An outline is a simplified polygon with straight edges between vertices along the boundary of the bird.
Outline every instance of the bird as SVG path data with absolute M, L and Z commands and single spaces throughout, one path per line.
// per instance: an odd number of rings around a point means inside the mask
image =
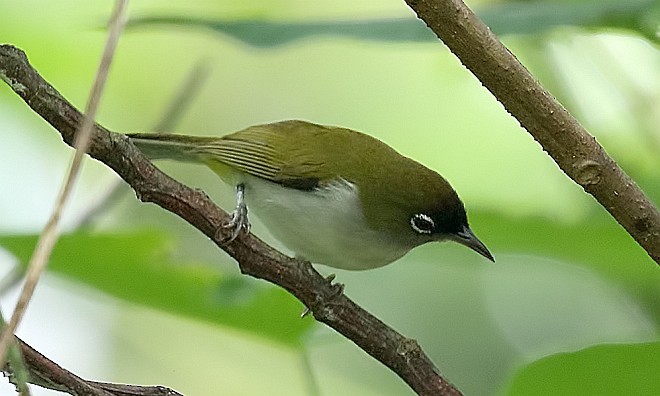
M 237 204 L 230 221 L 223 226 L 232 230 L 227 244 L 250 229 L 248 210 L 255 213 L 274 237 L 301 259 L 335 268 L 358 271 L 378 268 L 394 262 L 416 247 L 431 242 L 453 241 L 463 245 L 494 262 L 494 257 L 469 226 L 465 207 L 454 189 L 440 174 L 401 154 L 377 138 L 348 128 L 322 125 L 300 120 L 288 120 L 252 126 L 221 137 L 172 134 L 136 133 L 127 134 L 131 142 L 151 160 L 172 160 L 204 164 L 218 175 L 223 182 L 235 188 Z

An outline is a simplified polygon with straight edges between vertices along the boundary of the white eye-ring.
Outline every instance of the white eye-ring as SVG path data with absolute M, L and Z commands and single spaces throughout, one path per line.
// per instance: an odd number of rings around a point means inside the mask
M 411 226 L 415 231 L 421 234 L 430 234 L 434 231 L 435 227 L 434 222 L 431 217 L 425 214 L 421 213 L 420 214 L 416 214 L 412 216 L 410 220 Z

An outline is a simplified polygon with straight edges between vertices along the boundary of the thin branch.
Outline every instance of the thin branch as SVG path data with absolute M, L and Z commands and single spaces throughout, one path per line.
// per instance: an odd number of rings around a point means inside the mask
M 190 71 L 184 81 L 180 84 L 180 88 L 172 99 L 167 109 L 161 117 L 161 118 L 152 131 L 158 133 L 162 133 L 170 131 L 178 122 L 191 104 L 193 98 L 197 95 L 209 76 L 211 71 L 208 59 L 204 59 L 197 62 Z
M 291 293 L 310 309 L 316 319 L 326 324 L 345 336 L 369 354 L 397 373 L 411 388 L 421 395 L 461 395 L 459 391 L 442 376 L 415 340 L 409 339 L 394 330 L 357 305 L 343 294 L 337 295 L 336 289 L 307 262 L 290 258 L 275 250 L 251 234 L 237 239 L 228 245 L 221 242 L 228 236 L 221 225 L 229 221 L 230 216 L 216 205 L 200 190 L 192 189 L 170 178 L 159 170 L 123 135 L 111 132 L 97 124 L 88 152 L 91 156 L 109 166 L 134 189 L 139 199 L 145 202 L 152 202 L 181 217 L 207 236 L 236 260 L 242 273 L 266 280 L 282 287 Z M 24 53 L 16 48 L 4 44 L 0 49 L 0 77 L 38 114 L 55 128 L 70 146 L 74 140 L 76 131 L 82 120 L 82 115 L 30 66 Z
M 84 118 L 74 144 L 76 151 L 69 171 L 52 213 L 41 234 L 27 269 L 26 279 L 20 294 L 15 308 L 8 325 L 4 328 L 0 337 L 0 362 L 3 362 L 7 349 L 32 297 L 37 284 L 48 263 L 52 251 L 59 238 L 59 223 L 63 211 L 77 180 L 84 156 L 91 138 L 95 116 L 111 63 L 121 31 L 126 21 L 127 0 L 117 0 L 111 21 L 110 29 L 103 54 L 89 98 Z
M 568 176 L 596 199 L 637 242 L 656 263 L 660 264 L 660 213 L 654 204 L 581 125 L 550 93 L 546 91 L 530 73 L 475 14 L 460 0 L 406 0 L 407 3 L 461 61 L 525 128 Z
M 181 84 L 179 89 L 172 98 L 165 112 L 161 115 L 161 119 L 151 131 L 161 133 L 169 131 L 178 123 L 193 100 L 199 93 L 210 73 L 210 68 L 208 60 L 200 60 L 195 64 Z M 116 179 L 102 196 L 88 208 L 86 212 L 81 215 L 76 228 L 82 228 L 89 227 L 97 216 L 108 211 L 120 198 L 124 196 L 124 182 L 120 179 Z M 3 289 L 3 280 L 0 278 L 0 295 Z
M 171 389 L 160 386 L 142 386 L 106 383 L 85 380 L 63 368 L 38 352 L 16 336 L 22 354 L 29 369 L 29 376 L 28 381 L 33 384 L 49 389 L 65 392 L 75 396 L 182 396 L 181 394 Z

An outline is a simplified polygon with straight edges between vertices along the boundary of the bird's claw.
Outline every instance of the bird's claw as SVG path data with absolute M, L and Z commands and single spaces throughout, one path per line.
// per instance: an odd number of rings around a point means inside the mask
M 240 184 L 236 187 L 237 201 L 237 205 L 234 211 L 232 212 L 230 221 L 220 227 L 215 235 L 220 239 L 220 235 L 224 234 L 224 230 L 230 230 L 231 234 L 221 239 L 223 244 L 229 243 L 235 240 L 242 233 L 246 234 L 250 232 L 251 226 L 248 217 L 248 208 L 244 201 L 244 186 Z
M 241 233 L 248 234 L 250 231 L 251 225 L 248 218 L 247 213 L 247 208 L 245 205 L 241 205 L 232 212 L 232 216 L 229 222 L 225 224 L 220 227 L 224 230 L 230 230 L 231 234 L 223 239 L 222 243 L 229 243 L 235 240 Z
M 332 289 L 332 293 L 327 297 L 326 302 L 331 301 L 336 299 L 342 295 L 344 291 L 345 285 L 341 283 L 331 283 L 336 278 L 335 274 L 329 274 L 325 279 L 330 285 Z M 305 310 L 301 314 L 301 318 L 305 317 L 311 313 L 311 309 L 309 307 L 305 307 Z

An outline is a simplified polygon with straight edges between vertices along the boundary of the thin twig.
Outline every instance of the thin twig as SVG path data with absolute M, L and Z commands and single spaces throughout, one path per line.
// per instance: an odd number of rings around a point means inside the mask
M 180 120 L 193 99 L 199 92 L 210 73 L 210 68 L 207 60 L 200 60 L 195 64 L 181 84 L 178 90 L 163 113 L 160 120 L 152 130 L 157 133 L 161 133 L 172 130 Z M 122 179 L 117 179 L 112 183 L 104 194 L 82 214 L 76 228 L 84 228 L 89 226 L 97 216 L 111 208 L 124 194 L 125 188 Z M 2 290 L 2 282 L 0 282 L 0 293 Z
M 26 272 L 23 267 L 16 262 L 9 271 L 0 278 L 0 296 L 2 296 L 9 292 L 13 288 L 20 284 Z
M 16 336 L 22 354 L 28 367 L 29 382 L 42 387 L 68 393 L 77 396 L 181 396 L 181 394 L 171 389 L 160 386 L 143 386 L 107 383 L 86 380 L 63 368 L 37 351 Z
M 153 132 L 160 133 L 167 132 L 174 128 L 187 109 L 192 103 L 192 99 L 197 95 L 209 76 L 210 72 L 210 65 L 208 59 L 202 59 L 197 62 L 188 74 L 184 82 L 180 84 L 180 88 L 172 99 L 167 109 L 163 114 L 160 120 L 154 127 Z
M 312 368 L 312 363 L 310 359 L 309 352 L 308 350 L 302 350 L 299 354 L 300 358 L 300 362 L 302 369 L 302 375 L 304 379 L 304 388 L 308 391 L 305 393 L 309 396 L 318 396 L 321 394 L 316 374 Z
M 39 280 L 47 265 L 51 252 L 59 237 L 59 222 L 64 208 L 75 185 L 85 153 L 91 140 L 95 116 L 119 37 L 126 21 L 126 10 L 129 0 L 117 0 L 115 6 L 105 47 L 85 111 L 85 116 L 76 137 L 74 145 L 76 150 L 69 172 L 65 180 L 64 185 L 56 201 L 54 209 L 40 236 L 29 264 L 25 282 L 10 321 L 0 337 L 0 361 L 4 361 L 5 355 L 14 333 L 26 310 Z

